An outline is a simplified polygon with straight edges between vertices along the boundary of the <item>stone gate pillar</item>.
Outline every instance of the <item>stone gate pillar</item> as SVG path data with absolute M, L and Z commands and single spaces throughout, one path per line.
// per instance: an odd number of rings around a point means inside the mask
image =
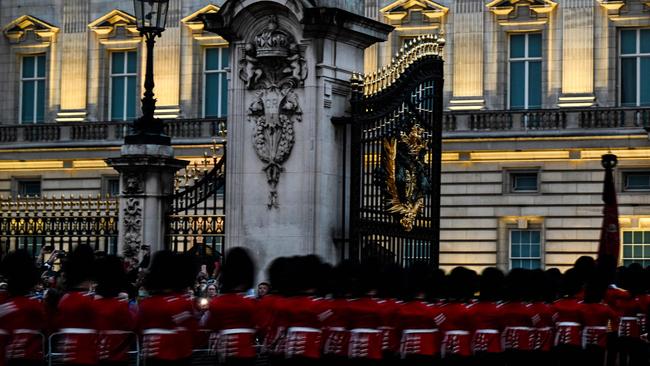
M 120 173 L 119 226 L 118 246 L 120 254 L 128 258 L 140 258 L 140 249 L 142 245 L 148 245 L 152 253 L 165 248 L 165 216 L 167 209 L 167 197 L 173 193 L 173 185 L 175 173 L 187 165 L 188 161 L 173 158 L 173 150 L 171 146 L 159 145 L 123 145 L 120 157 L 106 159 L 107 163 Z
M 205 29 L 217 33 L 229 41 L 231 49 L 229 84 L 228 132 L 229 148 L 226 164 L 226 246 L 247 246 L 257 258 L 261 278 L 270 261 L 279 256 L 314 253 L 333 263 L 340 257 L 333 239 L 343 237 L 343 215 L 344 185 L 345 126 L 333 126 L 331 118 L 345 116 L 349 108 L 349 82 L 352 72 L 364 70 L 364 49 L 377 42 L 385 40 L 392 27 L 363 16 L 363 1 L 299 0 L 228 0 L 217 13 L 204 15 Z

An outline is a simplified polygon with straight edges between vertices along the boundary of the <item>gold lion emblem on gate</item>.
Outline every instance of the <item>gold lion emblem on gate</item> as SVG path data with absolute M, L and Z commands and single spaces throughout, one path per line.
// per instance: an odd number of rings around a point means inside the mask
M 414 124 L 408 132 L 401 132 L 399 138 L 395 137 L 385 138 L 383 142 L 384 154 L 384 165 L 377 176 L 384 177 L 383 191 L 387 198 L 387 211 L 398 216 L 401 225 L 407 233 L 413 229 L 415 222 L 425 203 L 425 195 L 430 192 L 431 186 L 428 172 L 429 168 L 425 161 L 428 144 L 424 135 L 425 131 L 419 124 Z

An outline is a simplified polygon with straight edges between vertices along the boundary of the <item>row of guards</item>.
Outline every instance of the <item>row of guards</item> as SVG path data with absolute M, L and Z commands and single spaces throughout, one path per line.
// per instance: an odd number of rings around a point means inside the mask
M 96 364 L 98 358 L 102 364 L 138 366 L 146 366 L 146 356 L 142 350 L 141 338 L 136 333 L 132 332 L 117 330 L 97 332 L 91 338 L 86 330 L 78 329 L 65 329 L 46 337 L 43 333 L 32 330 L 23 330 L 14 332 L 13 339 L 6 333 L 0 330 L 0 349 L 12 344 L 30 344 L 27 348 L 14 349 L 7 347 L 4 357 L 0 357 L 0 365 L 18 365 L 10 360 L 15 359 L 21 359 L 19 364 L 23 366 L 40 365 L 44 363 L 50 366 L 70 364 L 73 360 L 69 351 L 71 347 L 71 342 L 82 342 L 87 355 L 91 356 L 89 360 L 76 359 L 74 364 L 85 361 L 85 364 Z M 197 337 L 199 341 L 192 353 L 191 362 L 193 366 L 213 365 L 219 361 L 217 351 L 216 336 L 209 330 L 200 330 Z M 25 352 L 30 354 L 33 362 L 25 361 Z M 265 358 L 260 356 L 258 364 L 266 364 Z M 92 354 L 96 349 L 96 357 Z

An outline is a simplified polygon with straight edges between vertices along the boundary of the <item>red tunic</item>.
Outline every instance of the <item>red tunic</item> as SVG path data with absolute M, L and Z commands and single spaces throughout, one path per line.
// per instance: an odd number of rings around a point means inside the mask
M 533 349 L 535 336 L 533 325 L 533 318 L 534 314 L 532 309 L 524 303 L 515 301 L 516 302 L 507 302 L 500 305 L 499 308 L 502 314 L 502 321 L 504 345 L 505 350 L 524 351 L 529 351 Z
M 440 319 L 437 324 L 443 335 L 441 350 L 443 357 L 453 355 L 466 357 L 471 355 L 471 345 L 473 326 L 467 306 L 464 304 L 455 302 L 451 302 L 440 306 L 443 315 Z
M 379 301 L 375 299 L 366 297 L 353 300 L 348 303 L 348 312 L 350 333 L 349 354 L 350 358 L 360 358 L 372 360 L 379 360 L 383 357 L 382 348 L 382 334 L 380 328 L 383 323 L 382 315 L 380 311 Z
M 144 358 L 172 361 L 185 359 L 191 356 L 193 336 L 197 329 L 197 322 L 193 313 L 194 307 L 192 302 L 184 296 L 180 295 L 156 295 L 142 300 L 139 307 L 137 323 L 142 336 L 142 351 Z
M 558 300 L 553 303 L 554 317 L 556 329 L 555 341 L 555 345 L 566 345 L 576 347 L 581 347 L 582 343 L 582 328 L 584 321 L 582 317 L 582 305 L 577 298 L 564 298 Z
M 622 296 L 614 301 L 614 308 L 620 316 L 618 327 L 618 333 L 619 337 L 626 337 L 639 338 L 641 334 L 641 323 L 639 320 L 639 315 L 645 311 L 638 298 L 634 298 L 628 294 L 628 296 Z
M 581 309 L 581 316 L 584 326 L 582 338 L 582 343 L 583 347 L 590 346 L 595 346 L 603 349 L 607 347 L 607 336 L 608 330 L 612 328 L 613 325 L 618 323 L 618 316 L 612 308 L 603 302 L 604 303 L 583 303 Z
M 211 337 L 210 348 L 214 350 L 223 358 L 254 358 L 256 354 L 255 347 L 255 338 L 257 318 L 257 306 L 256 301 L 252 298 L 237 294 L 224 294 L 215 298 L 210 302 L 206 322 L 207 328 L 217 333 L 215 338 Z
M 286 313 L 286 322 L 287 326 L 286 337 L 286 357 L 291 358 L 299 357 L 304 358 L 316 359 L 320 358 L 322 346 L 322 323 L 332 312 L 327 310 L 327 305 L 323 300 L 307 296 L 298 296 L 288 299 L 283 305 L 281 312 Z
M 378 302 L 379 310 L 382 320 L 382 324 L 379 329 L 382 333 L 382 349 L 384 352 L 395 353 L 399 352 L 400 340 L 400 335 L 397 329 L 400 321 L 399 316 L 399 311 L 404 302 L 392 299 L 386 299 Z
M 9 360 L 27 360 L 34 361 L 43 359 L 43 347 L 44 337 L 42 332 L 46 324 L 46 318 L 44 308 L 41 302 L 35 299 L 22 296 L 18 296 L 11 299 L 0 306 L 0 348 L 2 347 L 3 337 L 6 351 L 5 356 Z
M 554 324 L 553 318 L 554 314 L 553 308 L 544 302 L 535 302 L 528 305 L 533 315 L 532 319 L 534 331 L 534 338 L 532 348 L 534 350 L 547 352 L 551 350 L 554 344 L 554 334 L 553 330 Z
M 82 364 L 87 365 L 96 364 L 98 360 L 97 335 L 97 321 L 98 317 L 94 303 L 93 297 L 90 293 L 76 291 L 72 291 L 63 295 L 58 305 L 56 320 L 56 326 L 59 332 L 63 333 L 58 344 L 58 350 L 63 353 L 64 362 L 70 364 Z
M 410 356 L 437 356 L 440 352 L 440 335 L 436 321 L 441 320 L 442 314 L 439 308 L 425 303 L 421 301 L 410 301 L 399 308 L 399 318 L 400 320 L 399 329 L 402 333 L 400 347 L 400 351 L 402 358 Z
M 347 357 L 349 352 L 349 343 L 350 339 L 349 324 L 348 299 L 334 299 L 326 301 L 326 307 L 331 310 L 331 315 L 326 318 L 323 322 L 323 354 L 326 355 L 341 357 Z
M 481 301 L 468 306 L 468 317 L 473 323 L 475 330 L 472 343 L 472 349 L 474 353 L 484 352 L 493 353 L 498 353 L 502 351 L 501 340 L 501 312 L 496 302 L 485 301 Z
M 135 340 L 132 333 L 135 327 L 135 319 L 129 307 L 128 301 L 115 298 L 97 298 L 94 303 L 96 311 L 97 317 L 96 323 L 99 334 L 99 357 L 100 361 L 115 362 L 123 362 L 128 360 L 128 351 Z

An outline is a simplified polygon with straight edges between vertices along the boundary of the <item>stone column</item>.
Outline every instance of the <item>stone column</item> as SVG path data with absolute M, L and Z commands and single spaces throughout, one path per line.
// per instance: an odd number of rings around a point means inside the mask
M 452 88 L 453 96 L 449 103 L 449 109 L 453 110 L 472 109 L 482 109 L 485 105 L 485 99 L 483 94 L 484 88 L 484 3 L 479 0 L 459 0 L 454 2 L 454 25 L 451 37 L 453 44 L 453 69 Z
M 154 145 L 122 145 L 121 157 L 105 159 L 107 163 L 120 173 L 119 231 L 118 246 L 120 254 L 126 257 L 138 257 L 142 245 L 149 245 L 152 253 L 165 248 L 165 218 L 167 210 L 167 197 L 173 193 L 173 185 L 175 173 L 186 166 L 189 162 L 173 158 L 173 150 L 170 146 Z
M 596 7 L 592 1 L 586 0 L 564 0 L 561 7 L 563 28 L 562 33 L 563 37 L 562 48 L 562 94 L 559 98 L 559 106 L 564 107 L 585 107 L 595 104 L 594 87 L 594 13 Z
M 261 279 L 268 264 L 276 257 L 314 253 L 333 263 L 340 257 L 333 239 L 342 237 L 342 209 L 344 186 L 343 160 L 346 149 L 344 126 L 333 126 L 331 118 L 344 116 L 349 107 L 349 81 L 352 72 L 364 70 L 364 48 L 378 41 L 385 40 L 392 27 L 349 11 L 322 5 L 318 1 L 302 2 L 244 0 L 226 2 L 217 14 L 206 14 L 205 29 L 223 36 L 231 45 L 231 65 L 228 124 L 229 147 L 226 165 L 226 246 L 246 246 L 255 255 Z

